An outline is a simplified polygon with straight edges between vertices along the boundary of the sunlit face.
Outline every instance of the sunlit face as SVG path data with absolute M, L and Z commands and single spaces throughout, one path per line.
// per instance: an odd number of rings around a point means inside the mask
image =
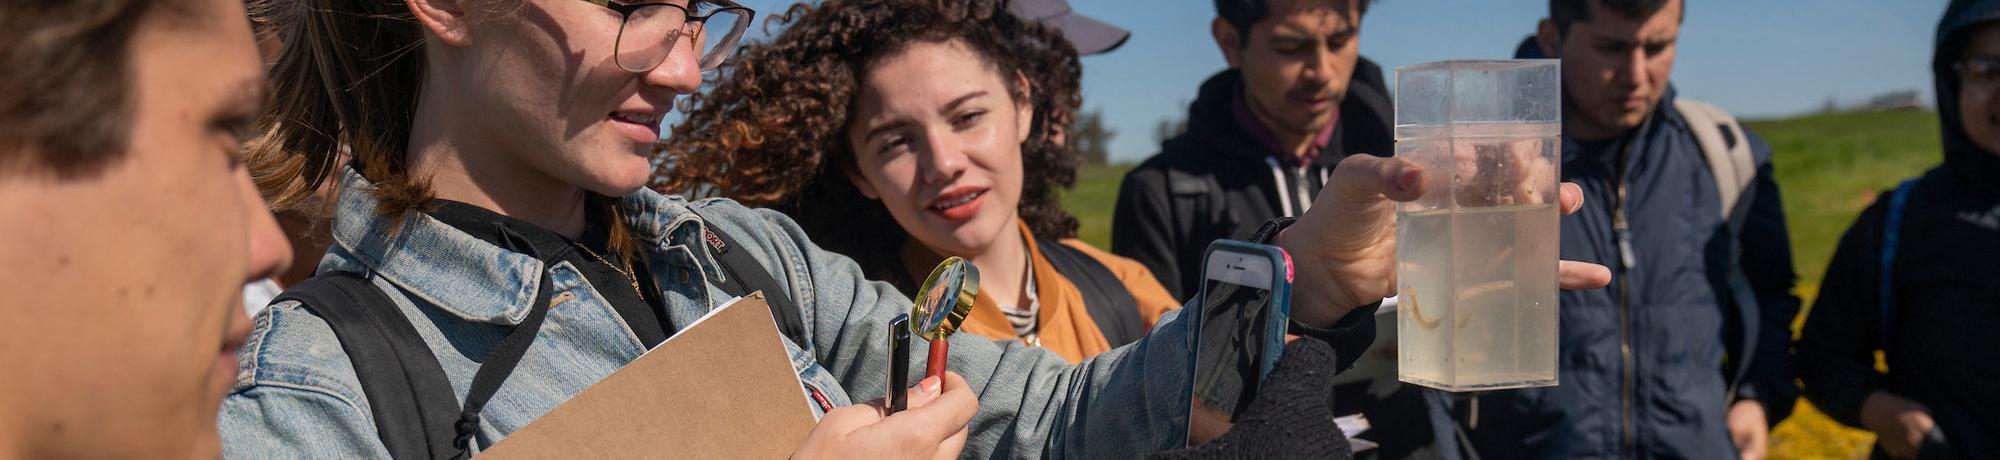
M 1561 59 L 1562 83 L 1566 104 L 1565 133 L 1587 139 L 1606 139 L 1636 127 L 1645 120 L 1663 96 L 1674 61 L 1683 8 L 1681 0 L 1672 0 L 1648 18 L 1633 18 L 1591 2 L 1588 20 L 1571 23 L 1566 37 L 1560 37 L 1552 24 L 1544 25 L 1538 37 L 1545 53 Z
M 1960 72 L 1959 111 L 1961 123 L 1968 137 L 1985 152 L 2000 155 L 2000 72 L 1990 71 L 1982 75 L 1975 65 L 1967 63 Z M 1977 59 L 2000 59 L 2000 25 L 1988 24 L 1978 28 L 1967 38 L 1960 62 Z
M 432 77 L 462 83 L 445 86 L 454 93 L 450 100 L 458 131 L 485 143 L 460 149 L 491 149 L 493 164 L 467 165 L 476 176 L 486 172 L 501 180 L 525 176 L 578 187 L 604 195 L 619 196 L 643 186 L 649 176 L 651 148 L 660 136 L 660 122 L 676 96 L 696 91 L 700 82 L 700 37 L 681 39 L 660 66 L 642 74 L 622 69 L 614 59 L 622 15 L 603 6 L 576 0 L 529 0 L 517 6 L 469 13 L 470 40 L 446 66 L 432 65 L 445 75 Z M 699 25 L 690 25 L 689 30 L 703 34 Z M 668 2 L 685 6 L 685 0 Z
M 1249 105 L 1253 113 L 1274 130 L 1299 135 L 1318 133 L 1333 123 L 1358 58 L 1358 33 L 1361 16 L 1358 0 L 1275 0 L 1270 3 L 1270 16 L 1252 26 L 1246 40 L 1224 21 L 1217 20 L 1216 39 L 1231 67 L 1241 69 Z
M 997 240 L 1016 230 L 1023 177 L 1021 143 L 1027 138 L 1032 111 L 1026 100 L 1013 99 L 1001 74 L 958 40 L 942 43 L 917 43 L 870 66 L 856 99 L 848 130 L 848 143 L 855 153 L 855 170 L 848 176 L 865 196 L 879 200 L 897 222 L 920 243 L 942 255 L 974 256 L 982 253 Z
M 30 457 L 85 458 L 218 457 L 216 419 L 219 403 L 235 379 L 236 350 L 246 338 L 249 324 L 240 302 L 243 284 L 283 270 L 290 251 L 240 162 L 237 134 L 256 116 L 265 83 L 241 1 L 200 0 L 180 12 L 150 11 L 130 40 L 130 149 L 99 173 L 68 179 L 34 176 L 0 178 L 0 221 L 12 222 L 0 244 L 0 265 L 12 267 L 0 281 L 0 312 L 12 326 L 0 339 L 0 387 L 8 388 L 7 416 L 26 421 L 6 428 L 24 431 Z

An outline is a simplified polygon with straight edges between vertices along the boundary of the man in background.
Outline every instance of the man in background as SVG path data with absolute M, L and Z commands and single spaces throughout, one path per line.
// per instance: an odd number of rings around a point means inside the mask
M 1120 188 L 1112 228 L 1113 253 L 1143 262 L 1176 297 L 1191 298 L 1199 289 L 1204 251 L 1214 239 L 1244 239 L 1269 219 L 1303 215 L 1340 159 L 1357 152 L 1386 156 L 1393 150 L 1390 97 L 1379 67 L 1358 55 L 1360 22 L 1369 2 L 1364 0 L 1218 0 L 1210 32 L 1230 67 L 1204 81 L 1188 114 L 1186 132 L 1165 141 L 1160 152 L 1127 173 Z
M 1229 66 L 1203 83 L 1188 112 L 1186 131 L 1164 142 L 1161 151 L 1126 174 L 1119 192 L 1112 225 L 1112 252 L 1141 262 L 1174 294 L 1182 299 L 1198 296 L 1206 247 L 1217 239 L 1246 239 L 1271 218 L 1302 216 L 1327 183 L 1336 164 L 1353 153 L 1387 156 L 1393 152 L 1391 94 L 1379 66 L 1358 54 L 1362 21 L 1371 0 L 1216 0 L 1210 34 Z M 1381 444 L 1380 451 L 1362 454 L 1391 458 L 1420 455 L 1432 438 L 1418 427 L 1428 426 L 1421 393 L 1385 374 L 1345 377 L 1334 398 L 1336 414 L 1364 413 L 1375 429 L 1358 437 Z M 1394 350 L 1380 346 L 1364 359 L 1394 364 Z M 1378 328 L 1379 341 L 1393 342 L 1393 322 Z
M 1718 108 L 1678 98 L 1669 78 L 1675 60 L 1684 5 L 1682 0 L 1551 0 L 1549 16 L 1517 54 L 1517 58 L 1559 58 L 1563 91 L 1562 180 L 1580 184 L 1587 198 L 1584 210 L 1561 219 L 1561 257 L 1611 266 L 1615 281 L 1605 290 L 1560 292 L 1560 386 L 1466 394 L 1430 393 L 1434 433 L 1446 458 L 1762 458 L 1769 429 L 1788 415 L 1798 394 L 1785 348 L 1800 300 L 1791 294 L 1795 279 L 1783 211 L 1767 145 Z

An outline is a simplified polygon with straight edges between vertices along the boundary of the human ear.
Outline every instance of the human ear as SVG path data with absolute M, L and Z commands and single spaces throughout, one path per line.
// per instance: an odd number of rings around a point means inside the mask
M 1234 26 L 1220 16 L 1212 20 L 1211 27 L 1212 36 L 1230 68 L 1238 68 L 1241 64 L 1242 37 Z
M 1032 124 L 1035 116 L 1034 95 L 1034 88 L 1024 73 L 1016 73 L 1016 84 L 1021 90 L 1021 96 L 1013 105 L 1015 110 L 1017 133 L 1017 143 L 1026 141 L 1033 128 Z M 1046 120 L 1051 124 L 1055 120 Z
M 464 6 L 460 0 L 407 0 L 407 4 L 417 21 L 441 42 L 449 46 L 462 47 L 470 45 L 471 40 L 469 23 Z

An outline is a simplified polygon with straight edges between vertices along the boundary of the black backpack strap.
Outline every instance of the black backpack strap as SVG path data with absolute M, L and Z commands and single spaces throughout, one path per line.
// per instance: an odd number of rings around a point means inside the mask
M 1137 341 L 1146 334 L 1146 326 L 1139 315 L 1137 302 L 1121 280 L 1098 260 L 1079 250 L 1048 238 L 1036 238 L 1036 243 L 1044 257 L 1079 290 L 1089 314 L 1112 348 Z
M 470 384 L 464 407 L 452 425 L 453 433 L 452 445 L 460 448 L 461 453 L 470 452 L 473 440 L 477 433 L 482 409 L 516 367 L 532 344 L 546 318 L 551 305 L 553 286 L 545 273 L 540 278 L 537 297 L 528 315 L 494 346 L 478 368 Z
M 743 296 L 761 290 L 781 333 L 803 349 L 811 344 L 804 325 L 802 311 L 790 297 L 788 285 L 777 282 L 749 252 L 734 250 L 739 246 L 734 238 L 715 230 L 712 225 L 703 224 L 703 236 L 709 247 L 711 253 L 726 274 L 715 282 L 726 293 L 733 296 Z M 706 221 L 707 217 L 698 211 L 694 212 Z
M 451 458 L 463 457 L 466 453 L 453 444 L 453 422 L 460 417 L 460 408 L 443 371 L 429 347 L 392 301 L 360 274 L 349 272 L 332 272 L 317 275 L 285 291 L 273 301 L 297 300 L 310 312 L 326 321 L 335 334 L 353 366 L 371 409 L 378 434 L 393 459 Z

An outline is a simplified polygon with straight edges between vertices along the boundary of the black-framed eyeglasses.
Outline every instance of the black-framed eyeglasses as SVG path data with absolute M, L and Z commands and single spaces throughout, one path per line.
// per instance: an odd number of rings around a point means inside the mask
M 1959 77 L 1961 85 L 1965 87 L 1992 88 L 2000 85 L 2000 57 L 1992 56 L 1979 56 L 1964 59 L 1954 63 L 1952 67 Z
M 654 2 L 639 3 L 614 0 L 584 0 L 619 13 L 622 18 L 613 58 L 622 69 L 633 72 L 647 72 L 659 66 L 677 48 L 683 46 L 683 40 L 694 40 L 693 46 L 700 51 L 699 62 L 701 70 L 715 70 L 735 52 L 738 42 L 754 16 L 754 11 L 729 0 L 691 0 L 687 6 Z

